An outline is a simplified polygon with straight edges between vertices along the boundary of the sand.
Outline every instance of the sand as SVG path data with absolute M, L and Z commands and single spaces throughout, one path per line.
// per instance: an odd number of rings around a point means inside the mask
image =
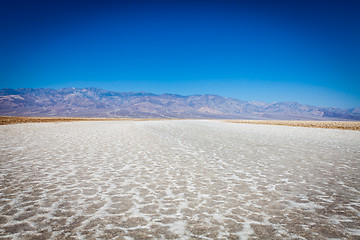
M 240 123 L 251 124 L 272 125 L 276 125 L 291 126 L 300 127 L 321 128 L 338 129 L 351 130 L 355 130 L 360 131 L 360 121 L 297 121 L 271 120 L 223 120 L 230 123 Z
M 0 237 L 13 239 L 158 239 L 360 239 L 360 132 L 328 129 L 248 124 L 236 124 L 217 121 L 175 121 L 111 121 L 63 122 L 35 124 L 31 123 L 0 126 Z
M 0 125 L 18 124 L 21 123 L 34 123 L 55 122 L 64 122 L 85 121 L 115 121 L 130 120 L 134 120 L 136 119 L 118 118 L 86 118 L 66 117 L 14 117 L 0 116 Z

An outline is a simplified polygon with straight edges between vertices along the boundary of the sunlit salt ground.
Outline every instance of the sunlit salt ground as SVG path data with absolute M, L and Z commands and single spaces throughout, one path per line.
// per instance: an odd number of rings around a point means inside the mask
M 0 160 L 0 236 L 4 239 L 121 239 L 327 239 L 360 239 L 360 132 L 354 131 L 227 123 L 216 121 L 122 121 L 114 122 L 37 123 L 0 126 Z

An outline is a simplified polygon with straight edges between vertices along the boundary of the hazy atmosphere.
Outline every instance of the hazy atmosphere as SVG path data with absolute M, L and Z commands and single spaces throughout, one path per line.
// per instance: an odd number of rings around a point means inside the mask
M 37 1 L 3 0 L 0 4 L 0 88 L 39 88 L 96 87 L 109 90 L 160 93 L 172 93 L 184 95 L 201 94 L 216 94 L 248 101 L 280 102 L 290 101 L 319 106 L 349 108 L 360 107 L 360 1 L 352 1 L 184 1 Z

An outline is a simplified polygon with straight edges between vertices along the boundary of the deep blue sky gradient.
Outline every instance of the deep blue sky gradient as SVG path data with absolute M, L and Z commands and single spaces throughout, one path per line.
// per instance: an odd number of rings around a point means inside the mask
M 141 91 L 157 93 L 173 93 L 185 95 L 210 93 L 250 101 L 254 100 L 267 102 L 294 101 L 307 104 L 348 108 L 360 106 L 360 1 L 307 1 L 259 1 L 93 1 L 60 0 L 41 1 L 0 0 L 0 88 L 31 88 L 95 87 L 119 91 Z

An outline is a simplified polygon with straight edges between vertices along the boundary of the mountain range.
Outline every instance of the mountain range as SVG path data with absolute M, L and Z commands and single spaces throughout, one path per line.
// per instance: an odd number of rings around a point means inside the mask
M 321 107 L 306 105 L 294 102 L 289 102 L 267 103 L 254 101 L 250 102 L 210 94 L 184 96 L 173 94 L 163 94 L 159 95 L 145 92 L 120 92 L 104 90 L 96 88 L 69 88 L 59 89 L 29 88 L 11 89 L 8 88 L 0 90 L 0 116 L 7 116 L 68 117 L 109 117 L 132 118 L 183 118 L 202 119 L 206 118 L 225 119 L 266 119 L 299 120 L 360 120 L 360 108 L 344 109 L 325 107 Z

